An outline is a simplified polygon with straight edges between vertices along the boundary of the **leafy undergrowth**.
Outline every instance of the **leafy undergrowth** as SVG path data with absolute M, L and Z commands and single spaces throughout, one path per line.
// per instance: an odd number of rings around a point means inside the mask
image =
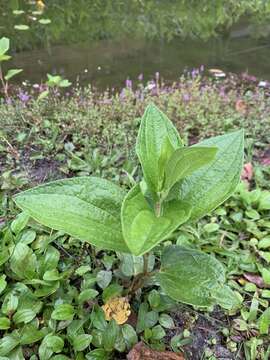
M 85 90 L 76 91 L 71 97 L 50 97 L 39 102 L 32 98 L 27 104 L 16 101 L 0 105 L 1 141 L 0 167 L 1 171 L 0 248 L 0 359 L 37 359 L 46 360 L 85 359 L 90 360 L 125 359 L 132 347 L 141 341 L 154 350 L 183 353 L 186 359 L 228 359 L 267 360 L 270 356 L 269 332 L 270 316 L 269 306 L 270 292 L 270 228 L 269 155 L 267 151 L 269 128 L 269 99 L 266 91 L 258 88 L 252 81 L 245 81 L 232 77 L 222 82 L 211 81 L 198 77 L 183 79 L 172 88 L 156 87 L 156 92 L 141 88 L 140 96 L 130 89 L 125 89 L 122 96 L 98 95 Z M 148 271 L 153 271 L 159 265 L 162 248 L 172 243 L 202 250 L 215 255 L 225 266 L 229 286 L 237 292 L 241 305 L 232 311 L 225 311 L 218 307 L 204 311 L 174 302 L 163 294 L 155 281 L 147 283 L 143 290 L 128 296 L 134 276 L 144 272 L 142 258 L 105 251 L 96 251 L 88 244 L 83 245 L 74 238 L 41 226 L 16 209 L 10 195 L 19 189 L 29 187 L 33 184 L 62 177 L 93 174 L 121 182 L 125 187 L 130 187 L 139 174 L 136 157 L 131 151 L 138 125 L 134 118 L 140 116 L 148 100 L 154 100 L 176 123 L 185 140 L 194 141 L 199 136 L 204 137 L 241 127 L 247 129 L 246 159 L 256 165 L 247 167 L 245 176 L 250 182 L 240 184 L 236 193 L 212 214 L 195 224 L 181 227 L 175 236 L 156 248 L 148 263 Z

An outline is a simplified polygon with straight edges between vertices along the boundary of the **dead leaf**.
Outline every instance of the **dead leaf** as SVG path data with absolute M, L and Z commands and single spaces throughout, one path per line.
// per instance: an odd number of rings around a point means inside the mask
M 245 278 L 246 279 L 250 282 L 254 284 L 258 287 L 260 288 L 264 288 L 268 287 L 267 284 L 265 284 L 262 277 L 261 276 L 250 273 L 244 273 L 243 275 Z
M 126 297 L 116 297 L 108 300 L 102 307 L 103 310 L 105 314 L 105 318 L 108 322 L 109 321 L 113 319 L 120 325 L 125 323 L 128 319 L 130 314 L 131 314 L 130 305 Z
M 209 69 L 209 71 L 214 77 L 218 78 L 222 78 L 226 77 L 226 75 L 223 71 L 219 69 L 213 68 L 214 69 Z
M 143 342 L 140 342 L 134 346 L 128 354 L 127 356 L 127 360 L 185 360 L 182 354 L 169 351 L 160 352 L 155 350 L 153 350 L 145 346 Z
M 243 115 L 246 114 L 247 110 L 247 105 L 245 101 L 240 99 L 238 99 L 235 104 L 235 107 L 236 111 Z
M 247 163 L 246 165 L 245 163 L 243 170 L 242 169 L 241 179 L 249 183 L 252 179 L 253 175 L 253 167 L 251 163 Z

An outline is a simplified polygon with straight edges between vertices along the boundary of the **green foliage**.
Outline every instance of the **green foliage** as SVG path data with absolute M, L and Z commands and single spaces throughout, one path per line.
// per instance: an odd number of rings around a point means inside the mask
M 10 41 L 7 37 L 2 37 L 0 40 L 0 80 L 2 84 L 3 90 L 4 93 L 7 98 L 8 96 L 8 81 L 12 78 L 18 74 L 22 72 L 22 69 L 12 69 L 8 70 L 6 74 L 4 75 L 2 70 L 1 63 L 2 62 L 11 59 L 11 56 L 7 55 L 7 53 L 10 47 Z
M 101 248 L 132 253 L 137 256 L 145 254 L 167 237 L 183 223 L 202 216 L 212 210 L 231 195 L 239 181 L 243 158 L 243 133 L 238 132 L 211 139 L 201 144 L 215 144 L 214 148 L 196 146 L 190 149 L 183 149 L 178 133 L 169 120 L 153 105 L 149 105 L 142 119 L 136 147 L 145 178 L 142 192 L 140 184 L 135 185 L 124 199 L 124 191 L 107 181 L 94 178 L 80 178 L 49 183 L 19 194 L 15 198 L 16 204 L 35 219 L 45 225 L 67 233 Z M 230 289 L 224 286 L 225 276 L 221 266 L 213 260 L 211 265 L 207 255 L 185 251 L 177 247 L 173 250 L 166 248 L 162 263 L 162 269 L 159 277 L 163 290 L 177 300 L 199 306 L 209 306 L 217 302 L 228 309 L 235 304 Z M 13 255 L 16 259 L 13 271 L 19 274 L 21 265 L 26 259 L 30 265 L 24 277 L 33 279 L 35 270 L 35 259 L 27 245 L 18 244 Z M 111 272 L 106 271 L 96 280 L 101 288 L 107 287 L 111 280 Z M 191 288 L 182 284 L 190 278 L 194 282 Z M 179 263 L 174 260 L 174 252 L 183 261 Z M 168 192 L 174 184 L 176 189 L 172 195 Z M 195 163 L 193 159 L 201 155 L 200 161 Z M 121 220 L 120 219 L 120 207 L 122 203 Z M 179 196 L 187 201 L 178 200 Z M 185 157 L 183 153 L 193 155 Z M 188 166 L 188 162 L 192 162 L 193 166 Z M 120 229 L 122 221 L 123 235 Z M 168 257 L 173 259 L 170 264 Z M 184 169 L 180 170 L 182 162 Z M 179 279 L 179 273 L 184 275 Z

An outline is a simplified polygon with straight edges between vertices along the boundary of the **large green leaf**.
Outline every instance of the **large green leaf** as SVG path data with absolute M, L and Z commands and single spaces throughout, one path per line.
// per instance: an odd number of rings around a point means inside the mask
M 101 248 L 124 252 L 129 252 L 129 251 L 123 239 L 121 228 L 120 213 L 121 206 L 125 193 L 121 188 L 106 180 L 93 177 L 79 177 L 77 178 L 60 180 L 36 187 L 16 195 L 14 199 L 17 205 L 22 209 L 30 214 L 34 219 L 47 226 L 57 230 L 61 230 L 71 235 Z
M 158 281 L 166 294 L 178 301 L 196 306 L 205 307 L 218 303 L 226 308 L 235 306 L 237 303 L 237 299 L 234 299 L 232 291 L 227 287 L 223 291 L 225 280 L 225 273 L 222 264 L 213 257 L 200 251 L 173 245 L 165 248 L 161 258 L 161 269 L 157 276 Z
M 142 255 L 150 250 L 174 231 L 178 226 L 187 221 L 190 215 L 190 206 L 186 203 L 181 201 L 175 200 L 165 203 L 163 209 L 161 216 L 157 217 L 147 202 L 142 193 L 139 185 L 137 183 L 129 192 L 124 200 L 121 213 L 124 238 L 131 252 L 137 256 Z
M 164 190 L 166 191 L 170 190 L 173 185 L 180 180 L 187 176 L 191 175 L 193 172 L 210 163 L 214 160 L 217 152 L 217 147 L 197 146 L 185 148 L 180 148 L 174 151 L 174 152 L 167 163 L 165 169 L 165 179 Z
M 171 151 L 182 146 L 178 132 L 169 119 L 154 105 L 150 104 L 146 109 L 141 121 L 136 147 L 136 151 L 139 158 L 147 185 L 152 192 L 158 192 L 163 182 L 163 176 L 161 166 L 168 160 L 171 155 Z
M 196 220 L 214 209 L 226 200 L 234 191 L 240 179 L 240 176 L 243 165 L 244 144 L 243 131 L 239 131 L 224 135 L 211 138 L 201 142 L 195 146 L 216 146 L 218 151 L 214 161 L 200 169 L 196 171 L 191 175 L 183 179 L 178 189 L 178 198 L 189 203 L 192 207 L 190 220 Z

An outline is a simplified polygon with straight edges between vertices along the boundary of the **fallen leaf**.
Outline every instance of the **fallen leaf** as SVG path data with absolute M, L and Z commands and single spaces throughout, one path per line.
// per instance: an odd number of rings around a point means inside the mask
M 244 166 L 243 171 L 242 169 L 241 179 L 248 182 L 248 183 L 252 180 L 253 174 L 253 167 L 251 163 L 246 163 Z
M 247 110 L 247 105 L 245 101 L 240 99 L 238 99 L 235 104 L 235 107 L 236 111 L 243 115 L 246 114 Z
M 126 297 L 116 297 L 108 300 L 102 307 L 103 310 L 105 314 L 105 318 L 108 322 L 109 321 L 113 319 L 120 325 L 125 323 L 128 319 L 130 314 L 131 314 L 130 305 Z
M 258 287 L 260 288 L 264 288 L 268 287 L 264 282 L 261 276 L 250 273 L 244 273 L 243 275 L 245 278 L 246 279 L 250 282 L 254 284 Z
M 145 346 L 143 342 L 140 342 L 134 346 L 128 354 L 127 356 L 127 360 L 185 360 L 182 354 L 169 351 L 160 352 L 155 350 L 153 350 Z

